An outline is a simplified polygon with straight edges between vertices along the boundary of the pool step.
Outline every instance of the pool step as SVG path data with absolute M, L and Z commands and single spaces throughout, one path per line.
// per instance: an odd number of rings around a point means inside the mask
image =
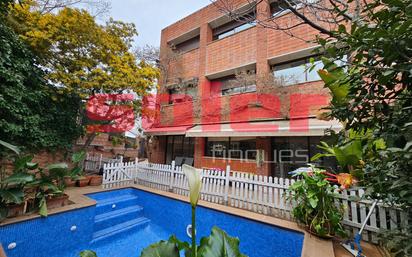
M 92 244 L 110 237 L 128 230 L 134 228 L 141 227 L 145 227 L 150 221 L 150 220 L 144 217 L 140 217 L 135 219 L 124 222 L 111 227 L 100 230 L 97 231 L 93 233 L 93 237 Z
M 120 209 L 125 208 L 136 205 L 137 203 L 138 197 L 134 195 L 128 194 L 124 195 L 123 195 L 106 199 L 104 200 L 99 200 L 97 201 L 96 210 L 96 215 L 104 214 L 105 213 L 119 210 Z
M 94 227 L 95 231 L 102 230 L 109 227 L 140 217 L 142 217 L 143 211 L 143 207 L 142 207 L 138 205 L 134 205 L 132 206 L 108 212 L 95 216 L 95 222 Z
M 150 221 L 150 220 L 143 216 L 143 207 L 138 204 L 138 197 L 130 193 L 126 194 L 117 195 L 111 195 L 106 198 L 97 199 L 96 210 L 96 215 L 94 221 L 94 230 L 92 243 L 99 242 L 105 239 L 113 240 L 112 236 L 116 235 L 117 238 L 122 233 L 131 230 L 145 228 Z

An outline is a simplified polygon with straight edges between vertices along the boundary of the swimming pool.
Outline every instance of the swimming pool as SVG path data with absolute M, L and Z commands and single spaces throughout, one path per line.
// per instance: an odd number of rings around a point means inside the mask
M 97 201 L 97 205 L 90 207 L 53 215 L 45 219 L 36 219 L 0 227 L 0 241 L 5 249 L 8 257 L 78 257 L 81 250 L 90 249 L 96 251 L 99 257 L 122 257 L 139 256 L 142 249 L 155 242 L 167 239 L 171 234 L 175 234 L 180 240 L 190 241 L 185 229 L 190 222 L 190 205 L 184 202 L 136 189 L 123 189 L 87 195 Z M 197 227 L 198 239 L 210 234 L 211 228 L 215 225 L 225 230 L 229 235 L 239 237 L 241 252 L 251 257 L 301 257 L 304 235 L 301 233 L 254 221 L 203 207 L 197 207 Z M 7 249 L 9 245 L 15 243 L 15 249 Z

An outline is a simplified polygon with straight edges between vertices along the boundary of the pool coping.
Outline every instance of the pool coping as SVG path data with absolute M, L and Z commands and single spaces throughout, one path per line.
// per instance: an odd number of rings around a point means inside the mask
M 286 229 L 295 231 L 304 234 L 304 238 L 301 257 L 335 257 L 332 240 L 324 240 L 312 235 L 301 228 L 294 222 L 281 219 L 274 217 L 256 213 L 247 210 L 199 200 L 198 205 L 203 207 L 208 208 L 244 218 L 264 223 Z M 188 203 L 189 203 L 188 197 L 183 196 L 173 193 L 154 189 L 139 185 L 127 185 L 127 186 L 105 189 L 100 186 L 96 187 L 72 188 L 67 188 L 65 192 L 73 203 L 69 205 L 56 209 L 49 210 L 49 215 L 90 207 L 95 205 L 96 201 L 86 196 L 87 194 L 110 191 L 129 188 L 136 189 L 163 196 Z M 30 214 L 32 215 L 21 216 L 16 218 L 8 219 L 1 223 L 0 227 L 33 219 L 40 218 L 40 215 L 36 214 Z

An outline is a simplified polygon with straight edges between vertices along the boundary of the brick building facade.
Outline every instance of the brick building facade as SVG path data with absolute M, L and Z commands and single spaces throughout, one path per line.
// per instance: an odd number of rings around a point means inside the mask
M 161 64 L 167 64 L 167 72 L 164 71 L 157 100 L 158 116 L 152 127 L 146 130 L 147 134 L 152 136 L 149 158 L 151 162 L 168 163 L 177 159 L 179 163 L 185 160 L 196 167 L 224 169 L 229 163 L 233 170 L 255 173 L 261 175 L 286 176 L 289 171 L 301 165 L 317 152 L 316 145 L 324 134 L 326 128 L 339 129 L 340 125 L 330 121 L 322 121 L 315 118 L 328 103 L 329 95 L 317 75 L 316 70 L 310 71 L 303 66 L 308 67 L 309 58 L 317 58 L 313 51 L 317 46 L 300 39 L 310 40 L 315 38 L 317 32 L 307 26 L 299 26 L 292 32 L 302 39 L 293 38 L 281 31 L 232 20 L 224 15 L 215 5 L 211 4 L 163 29 L 161 37 Z M 260 20 L 276 14 L 277 19 L 286 23 L 292 14 L 286 12 L 280 13 L 273 1 L 262 1 L 254 11 L 254 15 Z M 178 53 L 177 57 L 170 58 L 170 53 Z

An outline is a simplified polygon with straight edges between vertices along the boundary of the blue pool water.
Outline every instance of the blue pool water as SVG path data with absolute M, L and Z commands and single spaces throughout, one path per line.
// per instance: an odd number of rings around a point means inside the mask
M 77 210 L 49 216 L 45 219 L 37 219 L 0 227 L 0 241 L 5 249 L 8 257 L 78 257 L 81 250 L 90 249 L 96 251 L 99 257 L 138 257 L 142 249 L 155 242 L 168 239 L 171 234 L 175 234 L 180 240 L 191 241 L 186 234 L 186 227 L 190 222 L 190 204 L 158 195 L 135 189 L 123 189 L 100 193 L 88 195 L 97 201 L 97 205 Z M 225 230 L 229 235 L 239 237 L 241 252 L 251 257 L 296 257 L 301 256 L 303 241 L 303 234 L 209 209 L 198 206 L 197 211 L 197 227 L 198 239 L 210 234 L 211 228 L 215 225 Z M 8 244 L 16 242 L 16 247 L 12 250 L 7 249 Z

